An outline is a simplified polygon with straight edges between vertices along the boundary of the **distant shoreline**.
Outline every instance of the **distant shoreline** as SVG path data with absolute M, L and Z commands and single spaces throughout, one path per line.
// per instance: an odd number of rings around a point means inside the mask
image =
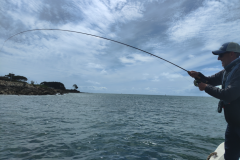
M 49 87 L 42 87 L 38 85 L 30 84 L 29 84 L 25 82 L 16 82 L 0 80 L 0 95 L 54 95 L 59 94 L 61 95 L 69 93 L 81 93 L 81 92 L 77 90 L 73 90 L 67 89 L 66 90 L 56 89 Z

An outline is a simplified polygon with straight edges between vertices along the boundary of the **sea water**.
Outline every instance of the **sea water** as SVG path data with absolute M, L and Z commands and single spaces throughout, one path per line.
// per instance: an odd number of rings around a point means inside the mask
M 20 159 L 70 159 L 93 160 L 101 159 L 114 160 L 199 160 L 206 159 L 209 154 L 215 150 L 220 143 L 224 141 L 224 134 L 226 126 L 223 113 L 217 113 L 217 108 L 218 100 L 211 97 L 196 97 L 174 96 L 148 95 L 105 94 L 92 94 L 83 93 L 79 94 L 70 94 L 59 96 L 30 96 L 0 95 L 0 160 L 11 159 L 17 160 Z

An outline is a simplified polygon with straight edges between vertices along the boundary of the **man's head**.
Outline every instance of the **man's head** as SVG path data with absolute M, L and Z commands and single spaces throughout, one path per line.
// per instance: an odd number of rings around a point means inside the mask
M 234 60 L 240 56 L 240 47 L 238 43 L 232 42 L 227 42 L 229 43 L 224 43 L 220 48 L 219 50 L 213 51 L 211 52 L 215 55 L 218 55 L 218 60 L 221 60 L 222 62 L 222 66 L 224 67 L 231 63 Z

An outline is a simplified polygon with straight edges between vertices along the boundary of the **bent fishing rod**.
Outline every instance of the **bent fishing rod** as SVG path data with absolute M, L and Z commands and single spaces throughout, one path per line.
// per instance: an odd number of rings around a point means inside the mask
M 82 32 L 69 30 L 59 29 L 31 29 L 33 30 L 28 30 L 20 32 L 11 36 L 5 40 L 1 48 L 0 53 L 4 45 L 8 40 L 17 35 L 22 34 L 27 32 L 36 31 L 44 30 L 57 31 L 71 32 L 81 34 L 95 37 L 111 41 L 117 43 L 133 48 L 143 52 L 160 59 L 165 61 L 183 70 L 187 72 L 189 72 L 189 71 L 169 61 L 163 58 L 151 53 L 138 48 L 121 42 L 107 38 L 95 35 Z M 194 83 L 196 87 L 200 82 L 205 82 L 204 80 L 200 78 L 201 79 L 196 79 L 196 77 Z

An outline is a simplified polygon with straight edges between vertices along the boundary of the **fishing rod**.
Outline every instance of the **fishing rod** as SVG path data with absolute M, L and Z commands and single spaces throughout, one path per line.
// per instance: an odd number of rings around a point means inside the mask
M 5 40 L 1 48 L 0 53 L 4 45 L 8 40 L 17 35 L 22 34 L 27 32 L 43 30 L 59 31 L 70 32 L 77 33 L 86 35 L 95 37 L 107 40 L 121 44 L 138 50 L 143 52 L 160 59 L 165 61 L 183 70 L 187 72 L 189 72 L 189 71 L 169 61 L 163 58 L 151 53 L 138 48 L 121 42 L 107 38 L 95 35 L 82 32 L 69 30 L 59 29 L 31 29 L 33 30 L 28 30 L 17 33 L 11 36 Z M 195 78 L 194 85 L 197 86 L 201 82 L 207 82 L 204 79 L 200 78 Z
M 118 41 L 103 37 L 95 35 L 82 32 L 69 30 L 57 29 L 31 29 L 33 30 L 28 30 L 20 32 L 11 36 L 7 39 L 5 40 L 3 45 L 0 51 L 1 51 L 4 45 L 8 40 L 17 35 L 22 34 L 26 32 L 28 32 L 42 30 L 61 31 L 71 32 L 87 35 L 103 39 L 115 42 L 129 47 L 139 50 L 148 54 L 152 56 L 156 57 L 165 61 L 173 65 L 174 65 L 179 68 L 187 72 L 189 71 L 185 69 L 167 60 L 163 58 L 148 52 L 133 46 L 123 43 Z

